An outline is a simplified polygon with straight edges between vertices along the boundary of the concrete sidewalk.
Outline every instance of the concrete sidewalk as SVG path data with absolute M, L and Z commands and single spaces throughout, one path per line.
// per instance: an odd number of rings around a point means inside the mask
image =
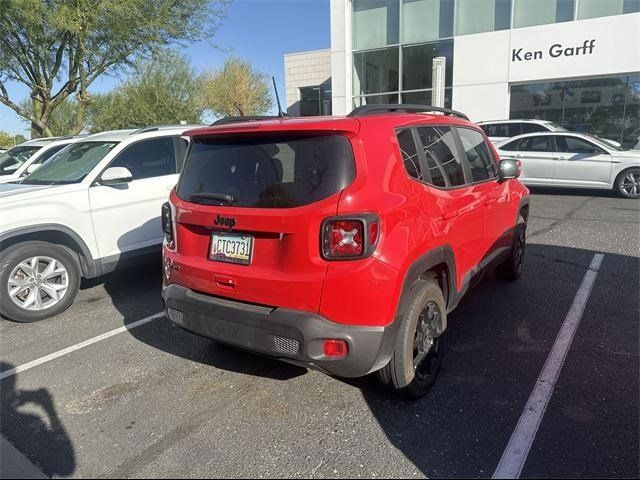
M 48 478 L 7 440 L 0 435 L 0 479 L 7 479 L 11 478 L 20 479 L 41 479 Z

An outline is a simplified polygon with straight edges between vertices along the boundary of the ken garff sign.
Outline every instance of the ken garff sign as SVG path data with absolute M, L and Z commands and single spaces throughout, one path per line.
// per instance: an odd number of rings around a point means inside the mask
M 552 58 L 592 55 L 595 47 L 596 39 L 591 39 L 589 40 L 585 40 L 582 45 L 566 47 L 559 43 L 553 44 L 547 49 L 547 54 Z M 543 60 L 545 51 L 540 50 L 524 50 L 524 48 L 513 48 L 511 62 L 523 62 L 535 60 Z

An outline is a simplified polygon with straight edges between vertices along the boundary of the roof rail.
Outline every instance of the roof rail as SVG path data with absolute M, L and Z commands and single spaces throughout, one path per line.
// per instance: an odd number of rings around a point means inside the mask
M 135 130 L 129 134 L 131 136 L 151 132 L 158 131 L 162 129 L 183 128 L 187 129 L 192 128 L 202 127 L 205 125 L 192 125 L 184 123 L 185 124 L 165 125 L 160 125 L 145 127 Z
M 267 120 L 271 120 L 281 118 L 277 116 L 227 116 L 213 122 L 210 126 L 217 126 L 229 124 L 234 123 L 239 123 L 255 121 Z
M 470 120 L 464 113 L 446 108 L 438 107 L 427 105 L 405 104 L 373 104 L 369 105 L 365 105 L 355 108 L 347 117 L 360 117 L 377 113 L 392 113 L 396 112 L 409 113 L 424 113 L 437 112 L 458 117 L 466 120 Z

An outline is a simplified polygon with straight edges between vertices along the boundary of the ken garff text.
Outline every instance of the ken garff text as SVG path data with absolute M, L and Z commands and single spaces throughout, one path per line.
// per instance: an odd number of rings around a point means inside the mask
M 563 44 L 557 43 L 550 46 L 548 50 L 548 55 L 553 58 L 578 56 L 583 55 L 589 55 L 593 53 L 595 46 L 596 39 L 591 39 L 589 40 L 585 40 L 582 45 L 572 46 L 564 46 Z M 512 62 L 519 62 L 524 61 L 539 60 L 543 59 L 544 53 L 542 50 L 527 51 L 522 48 L 516 49 L 515 47 L 512 51 Z

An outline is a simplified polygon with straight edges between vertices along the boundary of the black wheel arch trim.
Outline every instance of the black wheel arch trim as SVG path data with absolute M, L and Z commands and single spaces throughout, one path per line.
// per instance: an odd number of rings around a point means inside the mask
M 516 213 L 515 223 L 517 226 L 518 218 L 520 214 L 520 213 L 524 207 L 527 207 L 527 218 L 525 218 L 525 221 L 528 221 L 528 217 L 530 213 L 530 197 L 531 196 L 527 195 L 520 199 Z
M 57 224 L 43 224 L 35 226 L 22 227 L 5 232 L 0 235 L 0 251 L 4 249 L 4 243 L 13 239 L 24 236 L 28 237 L 25 241 L 33 240 L 38 241 L 47 241 L 46 238 L 40 238 L 33 234 L 38 234 L 42 235 L 45 232 L 53 232 L 67 236 L 77 247 L 73 249 L 78 256 L 82 273 L 85 278 L 93 278 L 102 274 L 102 267 L 101 263 L 94 260 L 87 245 L 77 233 L 68 227 Z
M 404 312 L 404 308 L 410 295 L 412 287 L 419 278 L 425 273 L 437 266 L 444 264 L 447 269 L 447 292 L 443 292 L 445 296 L 445 300 L 449 311 L 457 304 L 459 295 L 457 290 L 456 281 L 457 275 L 455 257 L 452 248 L 448 245 L 443 245 L 432 250 L 419 257 L 408 269 L 405 275 L 401 292 L 396 311 L 395 322 Z

